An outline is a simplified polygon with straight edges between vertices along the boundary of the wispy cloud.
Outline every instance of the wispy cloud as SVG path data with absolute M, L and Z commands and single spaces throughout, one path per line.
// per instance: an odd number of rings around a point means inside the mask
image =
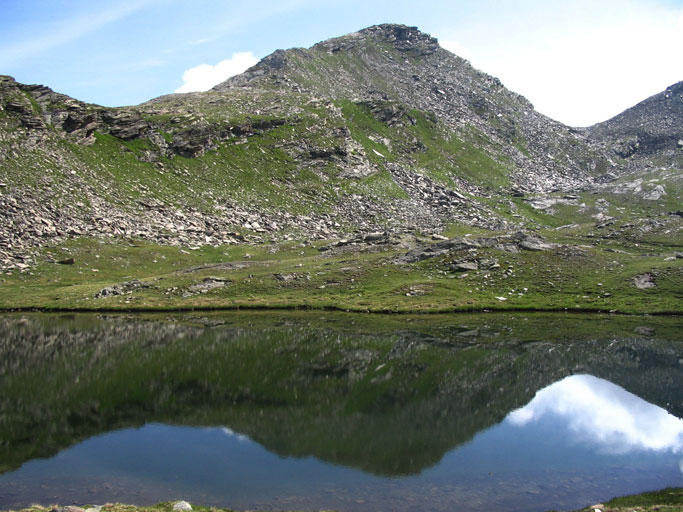
M 192 46 L 201 45 L 211 41 L 214 39 L 212 38 L 202 38 L 200 39 L 194 40 L 187 42 Z
M 189 69 L 184 72 L 182 77 L 184 84 L 174 91 L 177 93 L 182 93 L 202 91 L 207 91 L 212 87 L 224 81 L 230 77 L 241 73 L 258 62 L 258 59 L 254 56 L 252 52 L 239 52 L 234 54 L 228 59 L 223 60 L 215 65 L 211 65 L 203 64 Z
M 187 44 L 194 46 L 202 45 L 220 40 L 239 29 L 244 29 L 255 24 L 259 23 L 265 19 L 281 16 L 316 4 L 316 0 L 267 0 L 261 4 L 259 9 L 253 9 L 250 4 L 242 4 L 231 10 L 231 15 L 221 16 L 216 16 L 212 23 L 207 21 L 207 25 L 202 28 L 202 37 L 188 41 Z
M 140 61 L 132 65 L 132 69 L 137 71 L 142 70 L 153 68 L 157 68 L 163 66 L 167 64 L 167 60 L 157 59 L 145 59 L 147 60 Z
M 138 0 L 134 2 L 130 1 L 121 2 L 110 8 L 97 10 L 66 19 L 57 20 L 43 31 L 45 35 L 38 37 L 30 36 L 23 40 L 0 47 L 0 69 L 5 68 L 22 59 L 27 59 L 67 43 L 71 42 L 96 31 L 107 25 L 118 21 L 159 1 L 160 0 Z

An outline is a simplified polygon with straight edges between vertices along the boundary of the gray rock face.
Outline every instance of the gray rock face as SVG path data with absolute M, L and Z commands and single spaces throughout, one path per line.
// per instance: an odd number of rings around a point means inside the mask
M 214 277 L 206 277 L 201 281 L 189 286 L 186 292 L 183 293 L 183 297 L 189 297 L 193 295 L 208 293 L 210 291 L 218 288 L 222 288 L 232 283 L 229 279 Z
M 480 238 L 472 240 L 465 238 L 456 238 L 416 248 L 397 258 L 395 262 L 399 264 L 412 263 L 462 250 L 476 248 L 491 247 L 508 252 L 515 252 L 519 250 L 542 251 L 560 247 L 556 244 L 551 244 L 520 232 L 512 235 Z M 460 270 L 475 270 L 479 268 L 490 268 L 497 262 L 488 262 L 484 265 L 475 262 L 471 267 L 468 261 Z
M 127 294 L 139 289 L 145 288 L 149 288 L 151 285 L 143 283 L 136 279 L 130 281 L 104 288 L 94 295 L 95 299 Z
M 453 267 L 454 270 L 459 271 L 475 271 L 479 269 L 479 265 L 477 261 L 466 261 L 455 264 Z
M 441 48 L 436 39 L 412 27 L 384 24 L 322 42 L 308 49 L 281 50 L 266 58 L 245 73 L 216 86 L 213 90 L 225 92 L 241 88 L 279 87 L 320 97 L 336 99 L 353 98 L 371 107 L 376 116 L 390 125 L 411 122 L 405 106 L 431 113 L 435 118 L 453 128 L 468 126 L 481 131 L 524 171 L 510 175 L 518 188 L 533 191 L 549 191 L 557 188 L 570 189 L 593 182 L 594 170 L 602 159 L 592 157 L 586 132 L 561 125 L 536 112 L 526 99 L 506 89 L 499 80 L 476 70 L 466 61 Z M 533 142 L 522 152 L 516 143 L 522 139 Z M 340 66 L 329 66 L 329 56 L 339 57 Z M 379 47 L 387 51 L 375 51 Z

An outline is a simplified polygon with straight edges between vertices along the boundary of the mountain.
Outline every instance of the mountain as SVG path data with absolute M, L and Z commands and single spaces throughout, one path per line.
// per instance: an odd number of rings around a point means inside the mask
M 590 135 L 595 139 L 608 144 L 619 157 L 638 161 L 645 165 L 649 163 L 660 165 L 683 167 L 683 80 L 669 87 L 664 91 L 649 98 L 611 119 L 593 126 L 589 130 Z
M 589 128 L 571 128 L 537 113 L 529 101 L 439 46 L 437 40 L 411 26 L 378 25 L 303 49 L 278 50 L 241 75 L 229 79 L 209 92 L 167 95 L 133 107 L 110 108 L 84 103 L 41 86 L 21 84 L 6 76 L 0 78 L 0 268 L 28 273 L 38 264 L 63 259 L 51 249 L 77 240 L 125 245 L 131 239 L 161 247 L 209 248 L 274 245 L 268 251 L 296 241 L 336 252 L 371 246 L 412 249 L 424 245 L 426 237 L 447 238 L 460 234 L 488 236 L 489 246 L 506 245 L 489 236 L 517 236 L 511 246 L 528 237 L 574 246 L 631 241 L 658 243 L 672 255 L 680 245 L 672 244 L 680 230 L 681 174 L 681 88 L 679 83 L 608 121 Z
M 215 87 L 215 91 L 229 91 L 246 87 L 292 89 L 316 97 L 365 102 L 380 110 L 387 103 L 389 108 L 413 108 L 431 114 L 452 133 L 466 140 L 477 134 L 476 146 L 499 159 L 512 161 L 507 176 L 515 186 L 532 191 L 546 191 L 555 188 L 574 188 L 579 184 L 589 182 L 600 171 L 602 155 L 593 154 L 586 133 L 562 125 L 536 112 L 528 100 L 506 89 L 499 80 L 476 70 L 466 61 L 441 48 L 436 39 L 412 27 L 393 25 L 380 25 L 338 38 L 322 42 L 309 49 L 279 50 L 243 74 Z M 378 112 L 381 121 L 391 120 L 391 112 Z

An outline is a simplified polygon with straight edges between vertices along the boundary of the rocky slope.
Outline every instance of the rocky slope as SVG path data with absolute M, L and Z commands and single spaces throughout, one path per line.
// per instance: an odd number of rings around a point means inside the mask
M 380 119 L 389 122 L 400 122 L 402 110 L 415 108 L 432 114 L 458 136 L 474 131 L 481 135 L 480 145 L 492 154 L 509 159 L 514 163 L 509 175 L 515 186 L 528 191 L 546 191 L 558 188 L 574 189 L 577 185 L 587 183 L 602 172 L 602 155 L 593 153 L 586 132 L 561 125 L 537 112 L 528 100 L 506 89 L 499 80 L 475 69 L 466 61 L 441 48 L 436 39 L 412 27 L 393 25 L 378 25 L 352 34 L 322 42 L 309 49 L 278 50 L 245 73 L 217 86 L 215 91 L 229 91 L 241 87 L 258 87 L 291 88 L 314 96 L 367 102 L 376 106 Z
M 650 159 L 657 164 L 680 168 L 683 164 L 683 80 L 634 106 L 610 120 L 592 126 L 588 130 L 592 138 L 604 142 L 619 156 L 625 159 L 647 164 Z
M 681 84 L 590 130 L 569 128 L 542 115 L 524 98 L 506 89 L 498 80 L 474 69 L 468 62 L 439 47 L 437 40 L 411 26 L 381 25 L 317 44 L 309 49 L 278 50 L 244 73 L 207 92 L 164 96 L 135 107 L 109 108 L 86 104 L 42 86 L 19 84 L 10 77 L 0 77 L 0 268 L 27 270 L 33 265 L 36 248 L 76 237 L 134 238 L 189 247 L 271 241 L 351 238 L 361 233 L 433 234 L 457 225 L 506 232 L 536 230 L 562 223 L 569 224 L 588 211 L 598 223 L 613 218 L 613 209 L 629 209 L 631 195 L 658 202 L 657 215 L 674 211 L 680 195 Z M 596 210 L 576 193 L 625 193 L 617 204 Z M 576 205 L 574 214 L 558 221 L 537 215 L 537 210 L 552 215 L 556 204 Z M 680 230 L 679 218 L 667 218 L 654 226 L 661 231 Z

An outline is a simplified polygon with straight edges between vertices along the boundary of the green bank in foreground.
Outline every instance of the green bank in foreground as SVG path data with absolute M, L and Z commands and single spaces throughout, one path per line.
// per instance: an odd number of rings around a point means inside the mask
M 683 263 L 679 245 L 658 240 L 585 245 L 586 238 L 550 231 L 542 234 L 543 244 L 486 231 L 439 242 L 417 235 L 360 235 L 357 240 L 247 244 L 197 248 L 160 245 L 133 239 L 109 239 L 81 238 L 43 249 L 35 267 L 0 274 L 0 309 L 37 308 L 48 310 L 163 310 L 259 308 L 329 308 L 353 311 L 384 312 L 437 312 L 489 310 L 564 310 L 633 313 L 683 313 Z
M 663 490 L 621 497 L 612 499 L 603 504 L 598 504 L 585 508 L 580 512 L 592 512 L 598 509 L 604 512 L 640 511 L 644 512 L 649 511 L 653 511 L 676 512 L 683 511 L 683 488 L 668 488 Z
M 668 488 L 663 490 L 616 498 L 602 504 L 598 504 L 581 509 L 581 512 L 593 512 L 597 510 L 604 512 L 647 512 L 651 511 L 672 512 L 683 512 L 683 488 Z M 188 510 L 188 508 L 180 508 L 177 504 L 182 502 L 167 502 L 151 506 L 139 507 L 134 505 L 108 504 L 102 506 L 85 508 L 75 507 L 62 507 L 54 506 L 46 507 L 34 505 L 19 512 L 43 512 L 57 510 L 61 512 L 176 512 L 180 510 Z M 190 504 L 191 510 L 198 512 L 232 512 L 228 508 L 205 507 Z

